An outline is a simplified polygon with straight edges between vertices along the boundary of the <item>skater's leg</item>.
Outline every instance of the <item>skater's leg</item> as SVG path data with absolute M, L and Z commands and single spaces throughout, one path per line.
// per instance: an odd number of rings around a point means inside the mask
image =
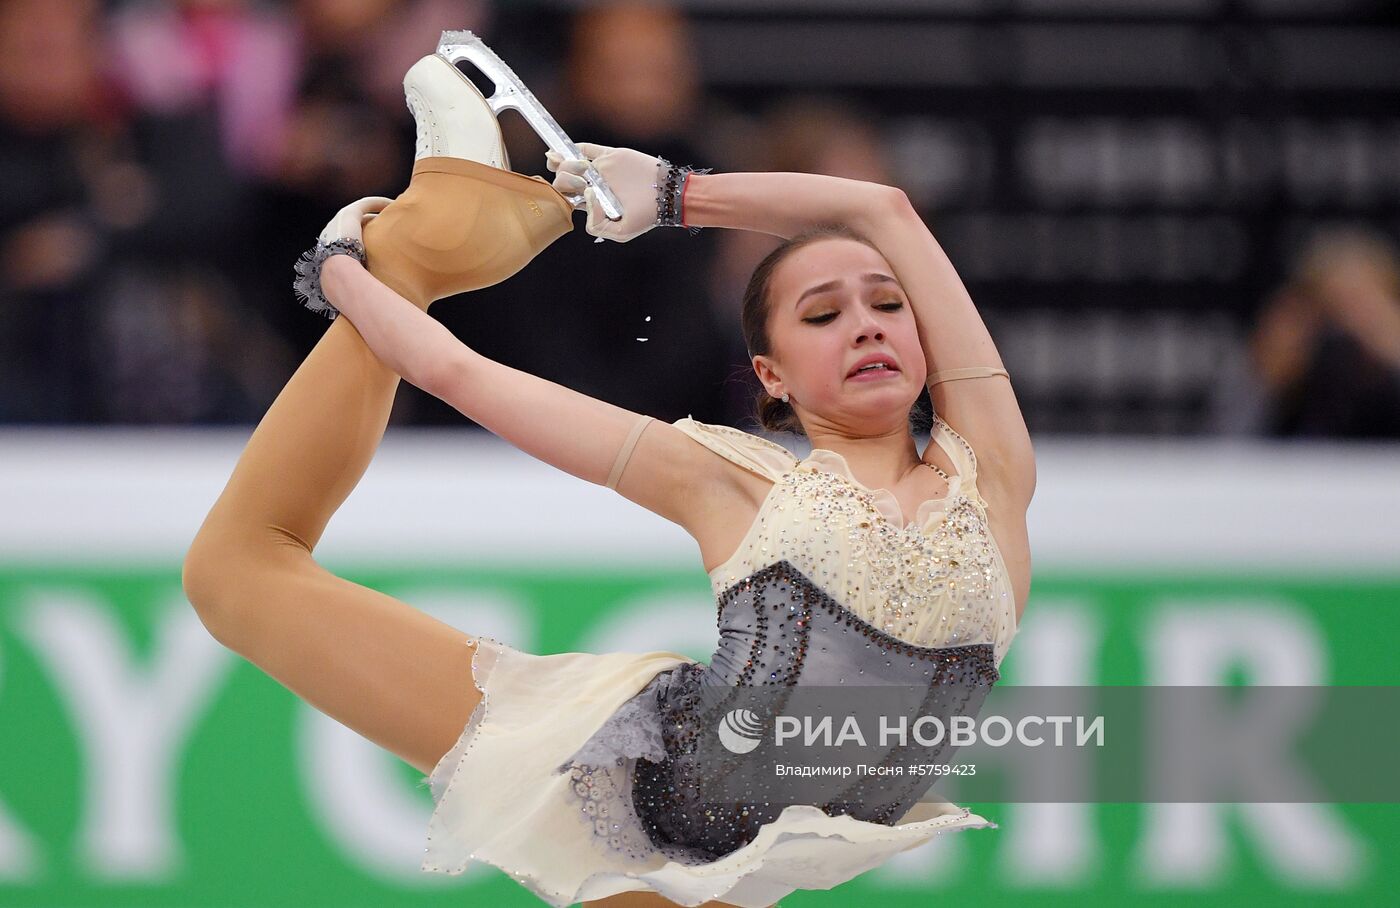
M 204 522 L 184 561 L 185 592 L 212 634 L 314 706 L 425 772 L 451 747 L 479 699 L 470 675 L 473 639 L 388 596 L 334 576 L 316 564 L 311 554 L 333 513 L 357 484 L 384 433 L 399 377 L 376 359 L 347 318 L 337 318 L 273 403 L 251 437 L 229 481 Z M 372 274 L 381 262 L 386 279 L 425 308 L 443 287 L 484 286 L 514 272 L 569 226 L 567 210 L 552 212 L 550 231 L 526 234 L 540 202 L 535 196 L 465 173 L 432 173 L 437 192 L 418 204 L 416 216 L 394 215 L 377 232 L 365 231 Z M 469 228 L 447 235 L 431 227 L 451 222 L 450 210 L 480 192 L 492 197 L 493 222 L 482 216 L 467 221 Z M 392 205 L 369 225 L 393 212 Z
M 454 742 L 479 698 L 471 681 L 470 663 L 475 644 L 463 634 L 390 597 L 332 575 L 314 561 L 311 553 L 333 512 L 353 488 L 371 459 L 384 430 L 399 377 L 376 360 L 348 320 L 338 317 L 282 391 L 253 434 L 223 492 L 205 520 L 186 557 L 183 576 L 187 596 L 212 634 L 311 704 L 426 772 Z

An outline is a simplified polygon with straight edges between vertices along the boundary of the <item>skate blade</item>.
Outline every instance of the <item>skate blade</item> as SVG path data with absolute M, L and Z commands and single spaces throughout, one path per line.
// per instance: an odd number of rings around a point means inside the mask
M 442 33 L 436 53 L 454 65 L 465 59 L 495 84 L 495 93 L 485 100 L 495 113 L 508 109 L 518 110 L 547 146 L 566 160 L 581 161 L 587 158 L 522 81 L 505 62 L 469 30 L 449 30 Z M 622 204 L 598 171 L 590 163 L 583 176 L 590 187 L 594 188 L 603 214 L 611 222 L 622 218 Z M 576 210 L 585 206 L 585 200 L 582 194 L 564 196 Z

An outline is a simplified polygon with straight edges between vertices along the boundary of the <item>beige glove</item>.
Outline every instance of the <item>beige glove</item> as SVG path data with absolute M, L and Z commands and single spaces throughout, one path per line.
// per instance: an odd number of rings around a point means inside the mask
M 615 148 L 587 143 L 576 143 L 589 161 L 566 161 L 553 151 L 546 152 L 547 168 L 556 175 L 552 185 L 560 194 L 573 195 L 581 193 L 585 196 L 587 215 L 586 230 L 591 236 L 625 243 L 657 226 L 657 185 L 664 175 L 662 159 L 627 148 Z M 607 220 L 598 206 L 595 192 L 581 176 L 590 161 L 617 196 L 623 207 L 623 217 L 617 222 Z
M 322 293 L 320 278 L 321 267 L 329 256 L 339 254 L 348 254 L 364 264 L 366 255 L 363 244 L 363 225 L 391 204 L 393 200 L 385 197 L 365 197 L 339 210 L 319 235 L 317 245 L 301 255 L 294 265 L 293 289 L 297 297 L 308 308 L 333 320 L 339 312 Z
M 355 241 L 363 245 L 363 225 L 394 201 L 385 197 L 365 197 L 349 204 L 336 213 L 320 234 L 318 240 L 323 244 L 328 244 L 338 239 Z

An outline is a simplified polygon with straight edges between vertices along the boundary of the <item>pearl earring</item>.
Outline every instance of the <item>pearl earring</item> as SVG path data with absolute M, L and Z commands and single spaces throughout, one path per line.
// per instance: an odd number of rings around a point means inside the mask
M 782 402 L 787 403 L 789 402 L 789 394 L 785 391 L 781 396 Z

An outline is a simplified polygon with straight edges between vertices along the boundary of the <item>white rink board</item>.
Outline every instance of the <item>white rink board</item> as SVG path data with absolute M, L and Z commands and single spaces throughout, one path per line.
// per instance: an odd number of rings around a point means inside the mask
M 1039 569 L 1258 569 L 1282 572 L 1400 572 L 1400 449 L 1398 445 L 1058 439 L 1037 438 L 1038 488 L 1029 516 L 1034 563 Z M 316 553 L 326 565 L 418 561 L 429 563 L 699 567 L 698 550 L 686 532 L 602 487 L 582 481 L 535 460 L 487 433 L 463 429 L 391 429 L 363 481 L 332 521 Z M 179 560 L 232 469 L 252 429 L 0 429 L 0 560 L 87 564 Z

